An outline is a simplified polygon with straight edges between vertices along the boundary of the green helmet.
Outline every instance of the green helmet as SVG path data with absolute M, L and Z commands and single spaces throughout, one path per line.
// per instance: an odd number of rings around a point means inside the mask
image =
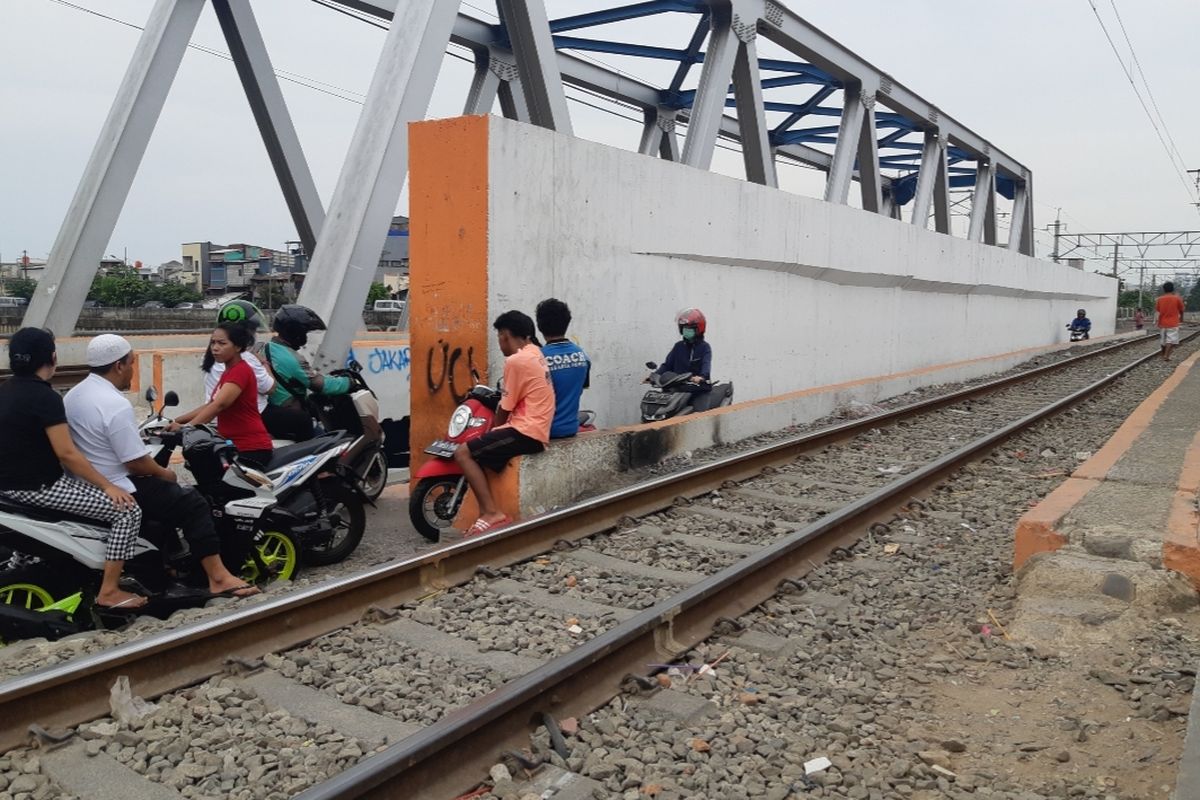
M 253 330 L 266 327 L 265 316 L 255 304 L 249 301 L 238 299 L 225 304 L 220 308 L 217 318 L 217 323 L 228 322 L 242 324 Z

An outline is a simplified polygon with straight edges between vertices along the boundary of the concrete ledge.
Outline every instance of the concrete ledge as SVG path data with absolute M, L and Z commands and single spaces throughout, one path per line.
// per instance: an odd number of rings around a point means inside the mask
M 1180 769 L 1176 782 L 1175 790 L 1171 796 L 1172 800 L 1200 800 L 1200 681 L 1197 680 L 1189 712 L 1183 750 L 1180 760 Z
M 1039 355 L 1070 349 L 1070 344 L 1060 343 L 803 390 L 673 419 L 586 434 L 571 439 L 552 442 L 545 453 L 513 462 L 505 472 L 517 472 L 517 479 L 493 479 L 494 490 L 501 483 L 497 497 L 515 490 L 518 494 L 499 501 L 508 513 L 516 511 L 525 518 L 566 504 L 582 496 L 600 492 L 612 487 L 611 475 L 655 464 L 671 457 L 807 423 L 829 415 L 852 402 L 873 403 L 920 388 L 968 380 L 1002 372 Z M 1145 336 L 1141 331 L 1096 338 L 1091 342 L 1114 342 Z
M 1182 573 L 1200 588 L 1200 513 L 1196 510 L 1200 487 L 1200 434 L 1195 434 L 1181 455 L 1182 461 L 1177 468 L 1172 455 L 1164 455 L 1160 462 L 1152 445 L 1153 427 L 1162 428 L 1170 439 L 1179 420 L 1155 417 L 1189 376 L 1200 355 L 1196 353 L 1186 360 L 1132 412 L 1109 440 L 1058 487 L 1018 521 L 1014 537 L 1014 570 L 1023 567 L 1034 554 L 1056 550 L 1073 543 L 1096 555 L 1139 560 Z M 1072 518 L 1087 518 L 1088 507 L 1102 508 L 1130 492 L 1145 496 L 1172 493 L 1163 503 L 1171 506 L 1161 526 L 1142 518 L 1136 509 L 1127 518 L 1107 516 L 1107 526 L 1083 525 L 1081 530 L 1072 529 Z M 1133 445 L 1141 439 L 1155 456 L 1138 458 Z M 1147 467 L 1147 463 L 1174 476 L 1163 485 Z

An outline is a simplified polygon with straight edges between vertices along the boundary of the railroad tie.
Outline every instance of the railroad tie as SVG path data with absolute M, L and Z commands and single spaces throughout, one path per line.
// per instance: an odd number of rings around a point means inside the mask
M 286 677 L 272 670 L 266 670 L 236 680 L 253 692 L 271 708 L 282 710 L 313 725 L 325 724 L 342 734 L 367 741 L 392 744 L 419 731 L 420 726 L 377 714 L 360 707 L 347 705 L 334 697 Z
M 470 641 L 441 631 L 431 626 L 406 618 L 400 618 L 381 627 L 381 631 L 390 638 L 415 648 L 432 652 L 451 661 L 490 669 L 507 680 L 529 673 L 543 664 L 541 660 L 502 651 L 481 651 Z
M 182 795 L 167 785 L 150 780 L 103 752 L 90 756 L 82 741 L 74 741 L 62 747 L 38 754 L 44 770 L 54 783 L 73 794 L 92 800 L 182 800 Z
M 621 620 L 634 616 L 638 611 L 626 608 L 595 603 L 577 596 L 573 593 L 554 593 L 507 578 L 501 578 L 485 584 L 487 590 L 498 595 L 507 595 L 527 605 L 571 616 L 598 618 L 608 616 Z
M 702 573 L 672 570 L 645 564 L 640 564 L 604 554 L 589 548 L 580 548 L 569 553 L 569 558 L 602 570 L 681 585 L 691 585 L 704 580 L 706 576 Z

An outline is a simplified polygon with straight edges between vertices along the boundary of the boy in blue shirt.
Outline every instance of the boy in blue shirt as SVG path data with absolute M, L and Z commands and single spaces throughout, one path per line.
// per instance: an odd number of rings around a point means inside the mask
M 582 348 L 567 339 L 566 334 L 571 318 L 568 305 L 554 297 L 540 302 L 536 308 L 537 327 L 545 339 L 542 351 L 549 367 L 556 400 L 555 414 L 550 431 L 551 439 L 567 438 L 575 436 L 579 428 L 579 407 L 582 390 L 590 386 L 590 361 Z

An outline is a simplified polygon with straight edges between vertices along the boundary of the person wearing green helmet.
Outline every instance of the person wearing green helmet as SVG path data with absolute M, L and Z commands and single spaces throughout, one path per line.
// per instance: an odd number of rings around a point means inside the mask
M 349 393 L 352 384 L 348 377 L 318 374 L 300 351 L 306 346 L 309 332 L 326 330 L 324 322 L 313 310 L 305 306 L 290 304 L 282 306 L 276 311 L 271 326 L 275 336 L 258 350 L 260 357 L 266 362 L 276 379 L 276 384 L 263 415 L 264 422 L 274 438 L 301 441 L 311 439 L 315 432 L 307 401 L 310 392 L 332 395 L 343 395 Z
M 235 300 L 223 305 L 218 312 L 217 324 L 228 322 L 242 325 L 253 333 L 266 328 L 265 317 L 255 304 L 246 300 Z M 275 379 L 254 353 L 247 351 L 241 357 L 254 373 L 257 387 L 257 405 L 260 415 L 267 406 L 269 396 L 275 386 Z M 215 361 L 210 350 L 206 350 L 201 369 L 205 372 L 204 389 L 204 397 L 206 402 L 212 399 L 225 369 L 225 364 Z

